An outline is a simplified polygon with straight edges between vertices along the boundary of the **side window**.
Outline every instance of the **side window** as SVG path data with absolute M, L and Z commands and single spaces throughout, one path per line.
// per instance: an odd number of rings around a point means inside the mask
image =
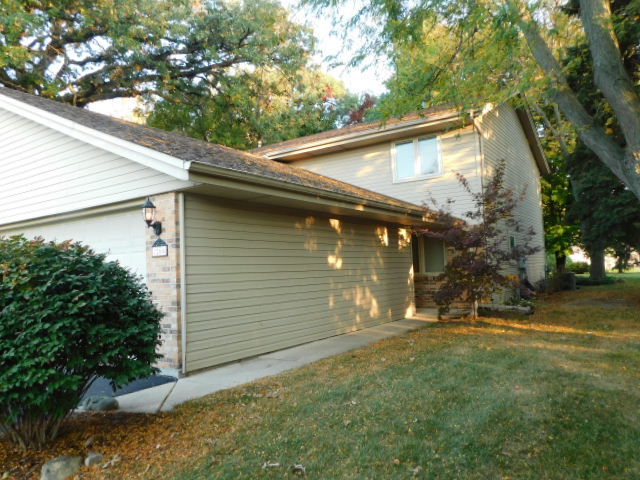
M 392 149 L 392 157 L 394 181 L 399 182 L 433 177 L 441 174 L 441 163 L 439 141 L 438 137 L 429 137 L 400 142 L 393 144 Z
M 445 248 L 442 240 L 425 237 L 423 240 L 424 273 L 441 273 L 444 271 L 445 259 Z
M 423 274 L 439 274 L 443 272 L 446 261 L 446 249 L 443 241 L 439 239 L 430 238 L 422 236 L 414 236 L 412 239 L 412 249 L 414 273 Z

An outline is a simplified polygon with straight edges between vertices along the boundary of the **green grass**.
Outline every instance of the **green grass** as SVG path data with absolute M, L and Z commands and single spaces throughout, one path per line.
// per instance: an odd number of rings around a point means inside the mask
M 536 315 L 519 319 L 485 319 L 477 323 L 439 323 L 416 332 L 326 360 L 295 371 L 189 403 L 176 413 L 194 429 L 196 438 L 215 437 L 207 453 L 178 464 L 168 477 L 183 479 L 222 479 L 294 478 L 290 465 L 303 464 L 308 478 L 335 479 L 541 479 L 640 479 L 640 272 L 621 275 L 625 282 L 558 294 L 539 301 Z M 263 470 L 264 462 L 277 462 L 282 466 Z M 214 413 L 219 417 L 214 426 L 205 420 Z M 159 474 L 152 469 L 148 473 L 150 479 Z

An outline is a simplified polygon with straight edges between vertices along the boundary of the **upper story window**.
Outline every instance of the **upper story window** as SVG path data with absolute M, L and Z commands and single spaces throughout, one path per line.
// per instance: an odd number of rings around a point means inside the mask
M 429 137 L 410 140 L 395 143 L 392 147 L 392 157 L 394 181 L 398 182 L 414 180 L 433 177 L 441 174 L 442 166 L 439 143 L 438 137 Z

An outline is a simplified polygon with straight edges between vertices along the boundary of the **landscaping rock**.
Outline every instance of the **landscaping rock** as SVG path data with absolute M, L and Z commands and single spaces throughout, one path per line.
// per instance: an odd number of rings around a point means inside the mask
M 90 452 L 87 456 L 84 461 L 84 465 L 90 467 L 99 464 L 103 459 L 103 455 L 99 453 L 94 452 Z
M 63 480 L 73 475 L 79 471 L 82 465 L 82 457 L 78 456 L 63 456 L 50 460 L 44 464 L 41 470 L 41 475 L 40 480 Z
M 486 304 L 488 305 L 481 305 L 479 308 L 479 312 L 483 315 L 490 315 L 493 313 L 514 313 L 518 314 L 529 315 L 533 313 L 534 309 L 532 306 L 516 305 Z
M 90 396 L 81 402 L 79 408 L 83 410 L 98 411 L 104 411 L 117 410 L 119 406 L 118 402 L 115 398 L 108 396 Z

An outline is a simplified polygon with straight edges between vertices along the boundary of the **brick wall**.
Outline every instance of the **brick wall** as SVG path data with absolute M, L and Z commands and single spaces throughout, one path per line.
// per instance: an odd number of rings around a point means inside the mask
M 180 256 L 179 205 L 178 192 L 165 193 L 150 197 L 156 208 L 156 220 L 162 222 L 162 230 L 160 238 L 168 244 L 168 256 L 158 257 L 152 257 L 152 246 L 157 239 L 153 229 L 149 228 L 147 232 L 147 285 L 152 294 L 152 299 L 164 314 L 161 324 L 161 330 L 162 344 L 159 351 L 163 356 L 158 363 L 159 367 L 167 369 L 181 369 L 181 328 Z
M 438 280 L 438 275 L 415 274 L 414 277 L 414 284 L 416 308 L 437 308 L 434 298 L 436 292 L 444 280 Z M 456 301 L 451 305 L 453 308 L 464 309 L 468 308 L 468 303 L 460 301 Z M 446 248 L 447 262 L 452 258 L 455 252 L 451 247 Z
M 437 281 L 437 276 L 433 276 L 421 274 L 416 274 L 414 277 L 415 303 L 417 308 L 430 308 L 437 307 L 434 300 L 434 295 L 442 281 Z

